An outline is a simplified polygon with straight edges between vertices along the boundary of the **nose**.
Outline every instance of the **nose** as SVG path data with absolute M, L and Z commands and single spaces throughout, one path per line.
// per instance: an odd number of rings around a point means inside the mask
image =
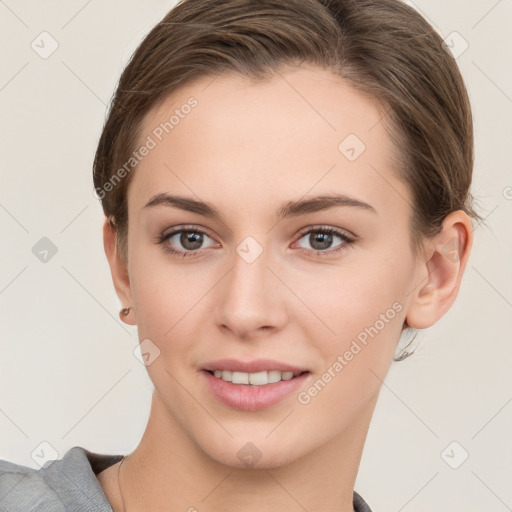
M 245 340 L 271 334 L 282 329 L 287 318 L 284 293 L 285 289 L 269 266 L 270 258 L 265 250 L 253 260 L 242 251 L 233 253 L 232 267 L 216 288 L 215 305 L 216 303 L 215 320 L 220 329 L 230 333 L 234 337 Z

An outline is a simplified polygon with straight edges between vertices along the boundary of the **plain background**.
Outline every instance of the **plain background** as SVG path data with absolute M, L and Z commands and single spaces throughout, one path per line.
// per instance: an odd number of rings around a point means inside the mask
M 174 5 L 174 1 L 0 1 L 0 42 L 2 55 L 0 71 L 1 165 L 0 208 L 2 261 L 0 279 L 1 334 L 0 385 L 0 458 L 39 468 L 34 453 L 51 445 L 60 459 L 71 446 L 79 445 L 100 453 L 127 453 L 136 447 L 146 425 L 153 386 L 136 354 L 137 329 L 119 322 L 119 306 L 102 246 L 102 209 L 93 194 L 92 162 L 107 106 L 123 66 L 144 35 Z M 420 345 L 413 357 L 393 365 L 384 384 L 367 440 L 355 488 L 376 512 L 423 511 L 504 511 L 512 508 L 512 377 L 512 303 L 511 254 L 512 174 L 509 168 L 512 118 L 511 35 L 512 4 L 511 0 L 449 1 L 417 1 L 413 4 L 460 54 L 457 59 L 469 90 L 475 121 L 476 160 L 473 191 L 488 225 L 475 228 L 475 242 L 457 302 L 439 323 L 419 334 Z M 30 45 L 45 30 L 59 43 L 56 51 L 44 60 Z M 58 251 L 43 263 L 34 253 L 43 236 L 49 239 Z

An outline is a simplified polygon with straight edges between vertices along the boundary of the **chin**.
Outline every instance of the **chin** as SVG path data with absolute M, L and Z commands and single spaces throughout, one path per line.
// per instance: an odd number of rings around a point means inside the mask
M 285 439 L 275 434 L 271 434 L 276 437 L 271 441 L 267 438 L 267 429 L 264 433 L 258 433 L 252 436 L 247 432 L 245 436 L 219 439 L 219 443 L 214 446 L 211 445 L 212 438 L 205 439 L 205 445 L 202 446 L 202 451 L 211 459 L 217 463 L 233 468 L 240 469 L 272 469 L 281 467 L 290 464 L 303 455 L 297 450 L 298 440 L 290 439 L 289 436 Z

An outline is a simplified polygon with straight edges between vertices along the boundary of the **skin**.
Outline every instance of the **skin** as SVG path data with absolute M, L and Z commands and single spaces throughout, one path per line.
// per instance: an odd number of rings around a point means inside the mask
M 394 150 L 377 106 L 327 70 L 305 65 L 276 74 L 271 81 L 256 84 L 236 75 L 203 78 L 177 91 L 146 116 L 141 141 L 193 95 L 199 104 L 139 163 L 128 191 L 128 264 L 120 259 L 111 227 L 104 223 L 104 245 L 116 290 L 123 307 L 133 307 L 124 322 L 138 327 L 139 340 L 151 339 L 161 353 L 146 369 L 155 387 L 149 421 L 141 441 L 122 466 L 121 481 L 125 506 L 131 511 L 143 510 L 258 511 L 352 511 L 352 494 L 366 436 L 381 386 L 390 366 L 405 322 L 419 330 L 433 325 L 448 311 L 456 297 L 473 242 L 471 219 L 461 210 L 448 215 L 437 238 L 424 241 L 424 254 L 414 259 L 408 236 L 412 200 L 408 186 L 395 176 L 392 161 Z M 327 371 L 364 328 L 373 325 L 396 302 L 402 307 L 307 405 L 299 403 L 296 392 L 270 408 L 252 413 L 232 409 L 212 397 L 200 372 L 201 364 L 226 356 L 241 359 L 270 358 L 298 365 L 312 372 L 300 390 L 306 390 Z M 275 213 L 286 202 L 336 192 L 369 203 L 377 212 L 344 205 L 279 221 Z M 222 221 L 168 206 L 143 208 L 158 193 L 178 194 L 213 204 L 222 213 Z M 206 233 L 198 250 L 181 244 L 179 235 L 164 242 L 175 249 L 197 253 L 186 259 L 165 253 L 157 237 L 189 223 Z M 122 510 L 115 464 L 97 477 L 115 511 Z M 339 143 L 352 133 L 365 143 L 366 150 L 352 163 L 338 149 Z M 235 250 L 248 235 L 256 239 L 264 252 L 249 265 Z M 355 243 L 346 244 L 335 234 L 329 246 L 315 242 L 323 225 L 357 236 Z M 249 441 L 261 452 L 261 460 L 247 468 L 236 454 Z M 314 257 L 307 249 L 327 253 L 342 246 L 340 251 Z M 317 228 L 316 232 L 303 234 L 307 227 Z

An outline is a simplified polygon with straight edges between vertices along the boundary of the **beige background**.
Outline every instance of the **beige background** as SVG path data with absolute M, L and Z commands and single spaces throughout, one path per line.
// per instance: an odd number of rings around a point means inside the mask
M 102 211 L 93 194 L 91 164 L 108 103 L 122 67 L 144 34 L 175 4 L 170 1 L 56 1 L 0 0 L 0 42 L 2 53 L 0 70 L 1 166 L 0 204 L 2 269 L 0 276 L 1 335 L 0 382 L 0 458 L 36 468 L 41 449 L 50 458 L 60 458 L 74 444 L 102 453 L 126 453 L 136 446 L 147 422 L 152 386 L 145 369 L 132 351 L 137 345 L 137 330 L 118 321 L 119 304 L 113 289 L 101 238 Z M 474 110 L 476 134 L 476 164 L 473 190 L 489 225 L 475 228 L 475 245 L 456 304 L 436 326 L 420 333 L 421 344 L 414 357 L 393 365 L 383 387 L 367 440 L 356 487 L 376 512 L 423 511 L 504 511 L 512 508 L 512 376 L 512 275 L 512 174 L 510 170 L 512 79 L 510 70 L 512 1 L 416 0 L 414 4 L 444 37 L 450 36 L 458 52 L 469 46 L 457 59 L 467 83 Z M 30 45 L 45 30 L 59 44 L 55 52 L 44 60 Z M 45 236 L 57 247 L 57 253 L 43 264 L 31 250 Z M 450 467 L 460 461 L 466 450 L 470 456 L 457 470 Z

